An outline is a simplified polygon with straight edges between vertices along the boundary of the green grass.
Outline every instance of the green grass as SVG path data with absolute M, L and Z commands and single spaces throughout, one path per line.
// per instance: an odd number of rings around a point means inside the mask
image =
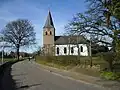
M 14 61 L 16 59 L 12 58 L 5 58 L 4 57 L 3 62 Z M 0 57 L 0 62 L 2 62 L 2 59 Z
M 101 72 L 100 76 L 104 79 L 111 80 L 116 80 L 120 81 L 120 72 L 112 72 L 108 71 L 105 71 Z
M 5 58 L 2 60 L 6 61 L 10 61 L 15 59 L 12 58 Z M 0 57 L 0 62 L 2 59 Z
M 5 62 L 9 61 L 13 61 L 17 59 L 15 58 L 5 58 L 3 59 Z M 27 59 L 29 57 L 24 57 L 24 59 Z M 0 58 L 0 63 L 2 61 L 2 58 Z

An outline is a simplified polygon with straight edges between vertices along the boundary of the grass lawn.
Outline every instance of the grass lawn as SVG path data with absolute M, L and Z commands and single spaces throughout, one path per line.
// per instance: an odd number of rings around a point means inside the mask
M 3 60 L 4 62 L 16 60 L 13 58 L 4 58 Z M 2 59 L 0 57 L 0 62 L 2 62 Z
M 81 68 L 80 65 L 65 65 L 67 66 L 63 65 L 57 64 L 51 62 L 47 62 L 44 60 L 40 60 L 40 57 L 39 59 L 37 58 L 36 62 L 40 64 L 47 65 L 47 66 L 54 67 L 60 69 L 67 70 L 73 72 L 82 73 L 86 75 L 97 77 L 101 76 L 100 75 L 100 72 L 97 70 L 96 70 L 89 68 Z M 99 64 L 97 63 L 102 64 L 100 63 L 105 63 L 102 59 L 101 61 L 97 59 L 100 59 L 97 57 L 93 57 L 93 66 L 95 64 Z M 88 66 L 89 62 L 88 58 L 84 57 L 82 57 L 81 60 L 82 65 L 84 65 L 85 61 L 85 59 Z
M 4 58 L 4 60 L 3 58 L 4 62 L 11 61 L 17 60 L 14 58 Z M 24 57 L 24 59 L 27 59 L 29 57 Z M 0 58 L 0 62 L 2 62 L 2 58 Z

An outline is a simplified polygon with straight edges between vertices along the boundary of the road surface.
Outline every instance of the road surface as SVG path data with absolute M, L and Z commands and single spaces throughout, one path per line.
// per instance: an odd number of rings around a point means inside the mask
M 4 76 L 2 84 L 3 90 L 104 90 L 104 89 L 99 87 L 95 87 L 94 85 L 87 84 L 73 80 L 66 78 L 64 76 L 62 77 L 51 72 L 45 70 L 41 68 L 37 65 L 32 62 L 25 60 L 27 61 L 24 61 L 16 63 L 7 69 Z

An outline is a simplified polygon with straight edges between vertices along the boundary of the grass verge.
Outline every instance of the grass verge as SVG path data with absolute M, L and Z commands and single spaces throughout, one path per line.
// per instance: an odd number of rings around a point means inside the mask
M 52 67 L 60 69 L 69 71 L 74 72 L 80 73 L 91 76 L 98 77 L 100 76 L 100 72 L 97 70 L 96 70 L 89 68 L 83 68 L 82 66 L 82 69 L 80 65 L 71 65 L 73 64 L 69 65 L 62 65 L 49 62 L 42 60 L 36 60 L 37 63 L 41 64 Z

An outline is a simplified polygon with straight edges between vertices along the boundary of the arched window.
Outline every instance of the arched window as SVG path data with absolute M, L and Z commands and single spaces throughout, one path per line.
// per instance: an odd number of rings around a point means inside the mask
M 81 52 L 83 52 L 83 47 L 81 45 L 80 50 L 81 48 Z
M 64 48 L 64 54 L 68 53 L 67 52 L 67 48 L 65 46 Z
M 59 54 L 59 47 L 57 47 L 57 54 Z
M 74 48 L 72 46 L 71 48 L 71 52 L 73 55 L 74 51 Z
M 50 30 L 50 35 L 52 35 L 52 32 Z
M 47 31 L 46 30 L 45 35 L 47 35 Z

